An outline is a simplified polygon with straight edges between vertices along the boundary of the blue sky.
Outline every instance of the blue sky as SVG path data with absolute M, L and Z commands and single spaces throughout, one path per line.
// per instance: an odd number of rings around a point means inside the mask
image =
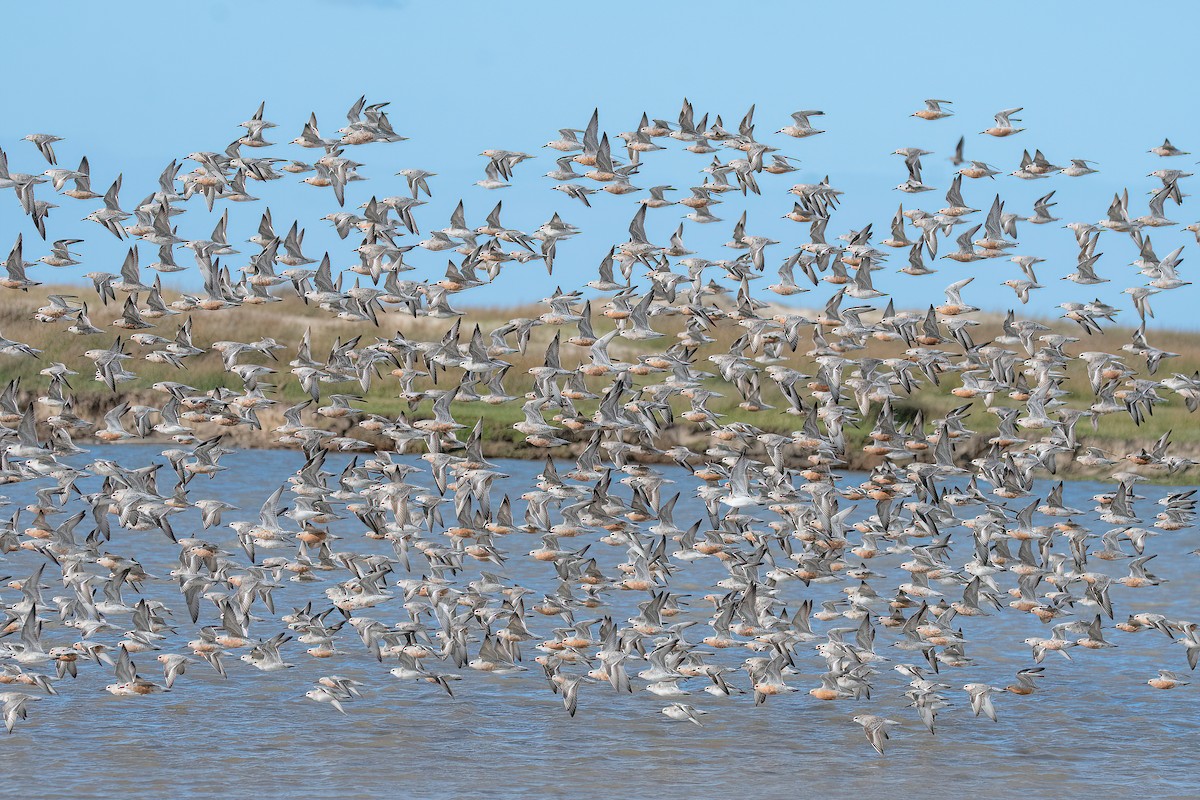
M 770 267 L 807 239 L 807 228 L 778 218 L 792 206 L 787 187 L 828 176 L 846 195 L 829 228 L 833 235 L 873 222 L 882 234 L 899 203 L 937 211 L 952 170 L 946 159 L 960 135 L 967 135 L 966 154 L 1012 172 L 1024 148 L 1040 148 L 1057 165 L 1076 157 L 1096 160 L 1101 173 L 1087 177 L 967 182 L 968 203 L 985 210 L 998 190 L 1011 210 L 1029 214 L 1033 198 L 1057 188 L 1063 220 L 1101 220 L 1114 193 L 1127 186 L 1137 215 L 1158 181 L 1145 175 L 1164 166 L 1191 170 L 1197 157 L 1159 159 L 1145 152 L 1168 135 L 1177 146 L 1200 153 L 1196 108 L 1185 86 L 1198 65 L 1194 49 L 1173 43 L 1168 30 L 1192 30 L 1200 14 L 1190 4 L 1159 4 L 1157 17 L 1122 3 L 1088 3 L 1086 13 L 1063 4 L 1010 2 L 1003 7 L 926 1 L 917 12 L 888 3 L 845 4 L 660 2 L 607 6 L 554 3 L 396 2 L 385 0 L 291 0 L 287 2 L 121 3 L 120 7 L 86 2 L 18 4 L 6 9 L 7 42 L 0 59 L 9 75 L 0 138 L 14 171 L 42 171 L 46 166 L 21 135 L 46 131 L 66 138 L 55 147 L 63 167 L 88 154 L 97 192 L 122 171 L 126 208 L 151 192 L 165 163 L 195 150 L 222 150 L 264 98 L 278 143 L 294 138 L 312 111 L 326 136 L 345 123 L 345 111 L 358 96 L 390 102 L 390 119 L 407 142 L 350 149 L 370 180 L 352 185 L 346 206 L 405 191 L 403 179 L 390 177 L 402 166 L 432 169 L 434 199 L 417 214 L 423 230 L 442 226 L 461 196 L 474 223 L 503 198 L 506 224 L 531 230 L 556 210 L 586 234 L 561 246 L 553 278 L 533 264 L 511 268 L 483 300 L 514 303 L 588 280 L 611 242 L 623 241 L 637 196 L 596 195 L 593 210 L 550 190 L 551 151 L 539 148 L 562 127 L 582 127 L 598 105 L 603 128 L 613 134 L 634 128 L 642 111 L 673 121 L 684 96 L 732 129 L 753 102 L 759 138 L 800 159 L 802 172 L 762 178 L 763 197 L 746 200 L 750 232 L 782 240 L 768 251 Z M 1102 298 L 1125 309 L 1124 322 L 1136 321 L 1121 288 L 1134 284 L 1134 248 L 1126 235 L 1104 233 L 1098 272 L 1113 283 L 1083 288 L 1059 280 L 1076 261 L 1073 236 L 1057 226 L 1022 226 L 1020 251 L 1049 259 L 1038 272 L 1045 286 L 1028 308 L 1046 314 L 1065 299 Z M 231 209 L 231 239 L 243 240 L 254 232 L 262 205 L 270 204 L 280 232 L 296 217 L 307 228 L 306 251 L 332 251 L 335 265 L 349 265 L 354 254 L 317 218 L 336 208 L 331 194 L 288 178 L 248 187 L 265 202 Z M 919 279 L 880 273 L 876 282 L 903 306 L 924 306 L 953 280 L 976 274 L 964 297 L 978 306 L 1003 309 L 1017 302 L 1001 280 L 1019 276 L 1014 265 L 997 259 L 966 267 L 940 260 L 937 274 Z M 49 219 L 51 239 L 83 234 L 85 263 L 76 273 L 37 269 L 35 279 L 66 281 L 90 270 L 118 271 L 125 246 L 94 224 L 79 221 L 94 205 L 51 196 L 42 188 L 39 197 L 59 203 Z M 635 185 L 694 185 L 708 159 L 673 150 L 651 154 Z M 535 151 L 540 158 L 519 166 L 513 188 L 490 192 L 471 185 L 483 176 L 483 148 Z M 713 260 L 737 255 L 723 248 L 743 201 L 731 197 L 716 211 L 726 222 L 687 228 L 688 245 Z M 0 195 L 0 248 L 24 231 L 30 261 L 47 252 L 11 193 Z M 924 159 L 926 182 L 940 189 L 913 198 L 891 189 L 905 178 L 904 162 L 890 151 L 906 145 L 937 151 Z M 1193 286 L 1155 297 L 1160 324 L 1196 327 Z M 800 141 L 772 134 L 799 108 L 823 108 L 825 134 Z M 1024 133 L 1004 140 L 978 135 L 997 110 L 1021 105 Z M 953 99 L 956 116 L 933 124 L 909 118 L 927 96 Z M 196 200 L 178 221 L 185 237 L 206 237 L 216 220 Z M 665 240 L 686 209 L 674 206 L 650 213 L 650 238 Z M 1159 256 L 1195 240 L 1175 227 L 1151 233 Z M 426 273 L 445 267 L 442 253 L 412 259 Z M 1200 218 L 1187 201 L 1168 215 L 1185 225 Z M 281 146 L 269 154 L 312 159 L 312 152 Z M 823 286 L 798 302 L 817 303 L 830 289 Z M 905 251 L 897 251 L 888 268 L 903 267 Z

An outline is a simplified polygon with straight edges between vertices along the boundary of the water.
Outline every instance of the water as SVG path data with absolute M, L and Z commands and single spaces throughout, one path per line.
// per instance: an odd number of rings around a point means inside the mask
M 825 665 L 808 644 L 797 648 L 796 692 L 755 707 L 751 696 L 716 699 L 700 691 L 703 681 L 691 681 L 688 701 L 710 712 L 703 728 L 668 720 L 658 712 L 667 702 L 644 691 L 618 697 L 606 683 L 582 686 L 577 717 L 569 718 L 534 662 L 533 641 L 522 648 L 529 672 L 499 677 L 465 670 L 452 699 L 432 685 L 399 683 L 371 657 L 348 625 L 336 639 L 345 656 L 313 660 L 295 640 L 283 648 L 294 669 L 264 674 L 230 657 L 225 681 L 203 663 L 193 664 L 170 692 L 141 698 L 115 698 L 104 691 L 112 670 L 82 663 L 78 679 L 59 682 L 60 694 L 30 705 L 30 718 L 0 742 L 5 768 L 0 797 L 148 798 L 213 796 L 382 798 L 393 797 L 629 797 L 828 796 L 1021 797 L 1033 792 L 1104 797 L 1133 790 L 1155 798 L 1192 796 L 1200 730 L 1193 685 L 1159 692 L 1144 684 L 1160 667 L 1187 672 L 1183 649 L 1156 632 L 1129 634 L 1105 628 L 1117 648 L 1096 652 L 1075 648 L 1073 662 L 1048 653 L 1039 692 L 1031 697 L 997 695 L 998 723 L 972 716 L 962 684 L 977 680 L 1003 686 L 1032 661 L 1025 637 L 1049 635 L 1049 627 L 1007 608 L 987 618 L 960 618 L 974 666 L 941 671 L 952 706 L 939 714 L 937 736 L 929 736 L 902 696 L 905 681 L 883 664 L 871 700 L 822 703 L 807 695 Z M 1146 551 L 1160 554 L 1150 565 L 1165 585 L 1142 589 L 1112 588 L 1118 621 L 1136 611 L 1156 611 L 1174 619 L 1200 619 L 1200 594 L 1194 588 L 1196 533 L 1184 531 L 1152 537 Z M 192 482 L 192 498 L 218 497 L 242 507 L 223 521 L 256 518 L 261 501 L 304 462 L 296 451 L 249 451 L 223 458 L 228 471 Z M 540 543 L 536 536 L 518 533 L 497 541 L 512 557 L 500 572 L 533 591 L 531 604 L 556 586 L 553 566 L 520 556 Z M 177 548 L 158 533 L 120 532 L 114 525 L 113 551 L 136 556 L 153 575 L 164 576 L 177 565 Z M 684 564 L 671 580 L 672 591 L 690 595 L 689 618 L 707 620 L 710 608 L 701 598 L 725 572 L 714 558 Z M 317 678 L 333 673 L 364 681 L 364 698 L 347 706 L 347 716 L 302 698 Z M 170 603 L 178 626 L 165 651 L 180 652 L 194 633 L 173 581 L 147 582 L 144 595 Z M 518 521 L 525 508 L 515 498 L 536 480 L 539 462 L 503 461 L 495 498 L 510 493 Z M 871 712 L 901 720 L 883 757 L 877 757 L 850 716 Z M 310 585 L 285 581 L 275 596 L 279 615 L 322 594 L 341 574 Z M 335 526 L 335 550 L 390 552 L 388 543 L 364 539 L 353 517 Z M 662 468 L 683 492 L 674 517 L 682 528 L 704 514 L 681 470 Z M 118 459 L 129 467 L 162 460 L 156 447 L 95 448 L 91 456 Z M 632 617 L 645 593 L 613 591 L 595 616 Z M 841 585 L 805 587 L 794 580 L 780 590 L 792 611 L 802 597 L 833 598 Z M 881 594 L 908 578 L 897 555 L 871 561 L 888 579 L 872 582 Z M 41 557 L 17 551 L 0 563 L 0 573 L 24 579 Z M 1088 509 L 1101 484 L 1067 483 L 1065 504 Z M 589 550 L 609 575 L 627 551 L 596 543 Z M 232 530 L 213 529 L 199 535 L 242 557 Z M 877 649 L 896 664 L 921 658 L 886 646 L 895 639 L 881 630 Z M 389 624 L 401 619 L 397 601 L 361 613 Z M 198 514 L 190 511 L 171 520 L 180 536 L 199 531 Z M 153 653 L 133 657 L 143 677 L 161 678 Z M 531 614 L 534 635 L 547 636 L 562 620 Z M 46 647 L 74 641 L 60 626 L 46 625 Z M 13 502 L 28 503 L 35 485 L 5 486 Z M 1168 489 L 1142 485 L 1142 514 Z M 748 653 L 732 648 L 709 659 L 735 666 Z M 265 618 L 250 633 L 266 638 L 284 627 Z M 1119 577 L 1126 563 L 1096 561 L 1090 567 Z M 59 593 L 56 568 L 49 566 L 47 598 Z M 959 531 L 953 556 L 959 564 L 968 557 Z M 332 455 L 325 468 L 336 474 L 348 459 Z M 213 623 L 213 606 L 206 601 L 199 624 Z M 692 642 L 708 634 L 704 624 L 687 633 Z M 730 681 L 747 689 L 744 672 Z M 458 582 L 475 578 L 470 565 Z

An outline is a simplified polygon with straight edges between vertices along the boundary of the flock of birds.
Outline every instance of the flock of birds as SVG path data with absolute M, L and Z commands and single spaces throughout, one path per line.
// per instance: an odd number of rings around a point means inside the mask
M 1152 295 L 1189 285 L 1178 273 L 1183 247 L 1158 258 L 1147 230 L 1170 225 L 1166 204 L 1181 205 L 1183 170 L 1161 169 L 1145 215 L 1136 216 L 1125 191 L 1099 222 L 1070 222 L 1080 252 L 1070 282 L 1095 285 L 1100 236 L 1131 236 L 1138 250 L 1130 302 L 1140 324 L 1120 353 L 1075 348 L 1119 314 L 1100 300 L 1061 304 L 1079 337 L 1009 312 L 999 339 L 975 342 L 976 313 L 963 294 L 981 271 L 968 266 L 928 311 L 899 311 L 872 282 L 893 248 L 908 255 L 902 274 L 927 275 L 937 254 L 964 265 L 990 258 L 1015 263 L 1020 276 L 1004 281 L 1023 304 L 1039 289 L 1040 257 L 1018 253 L 1018 227 L 1056 222 L 1052 190 L 1023 216 L 996 195 L 986 213 L 967 202 L 964 185 L 1002 172 L 957 150 L 945 208 L 899 210 L 880 242 L 869 225 L 830 236 L 841 193 L 828 181 L 792 185 L 789 219 L 809 228 L 798 247 L 751 233 L 744 214 L 727 245 L 736 256 L 712 261 L 685 248 L 688 224 L 714 223 L 717 204 L 798 169 L 794 158 L 756 137 L 752 108 L 733 131 L 684 105 L 675 122 L 647 117 L 610 140 L 594 114 L 585 127 L 559 130 L 553 189 L 588 207 L 599 193 L 637 196 L 627 241 L 614 243 L 588 285 L 543 299 L 541 316 L 514 319 L 490 332 L 462 330 L 455 296 L 532 267 L 552 269 L 559 244 L 581 231 L 557 214 L 532 232 L 505 227 L 499 203 L 481 224 L 469 224 L 461 201 L 446 227 L 421 234 L 416 213 L 437 184 L 430 170 L 402 169 L 408 191 L 345 210 L 346 185 L 363 179 L 350 148 L 401 141 L 381 103 L 356 102 L 337 135 L 322 136 L 314 115 L 292 143 L 316 155 L 312 162 L 260 155 L 274 126 L 260 108 L 224 152 L 196 152 L 167 166 L 155 190 L 126 212 L 119 175 L 103 195 L 92 190 L 89 162 L 59 168 L 52 135 L 27 135 L 51 168 L 18 174 L 0 151 L 0 187 L 12 189 L 43 240 L 54 200 L 87 205 L 86 219 L 131 244 L 120 272 L 89 271 L 98 303 L 121 305 L 113 333 L 95 326 L 79 296 L 54 295 L 34 318 L 89 343 L 79 363 L 45 366 L 46 391 L 25 403 L 15 382 L 0 397 L 0 483 L 33 482 L 37 497 L 0 526 L 0 555 L 37 561 L 32 573 L 7 583 L 0 634 L 3 719 L 10 733 L 37 699 L 66 690 L 80 670 L 109 671 L 114 696 L 162 693 L 198 669 L 284 671 L 300 658 L 338 659 L 353 648 L 413 691 L 454 694 L 458 681 L 516 674 L 545 684 L 574 716 L 581 693 L 654 693 L 667 719 L 701 724 L 720 698 L 748 695 L 756 705 L 791 692 L 858 707 L 891 670 L 903 677 L 906 701 L 928 731 L 957 694 L 971 714 L 997 719 L 993 697 L 1036 693 L 1044 656 L 1109 649 L 1111 637 L 1142 632 L 1178 644 L 1163 654 L 1195 668 L 1200 651 L 1197 623 L 1116 606 L 1159 582 L 1151 570 L 1150 537 L 1193 526 L 1194 491 L 1167 493 L 1151 524 L 1138 504 L 1138 471 L 1176 472 L 1194 462 L 1170 454 L 1166 436 L 1152 448 L 1120 455 L 1078 445 L 1076 423 L 1116 413 L 1140 421 L 1174 394 L 1193 412 L 1200 403 L 1200 375 L 1158 375 L 1174 354 L 1150 345 L 1146 327 Z M 297 380 L 309 399 L 287 409 L 274 437 L 304 451 L 305 465 L 266 498 L 257 521 L 222 521 L 236 510 L 196 480 L 224 470 L 222 435 L 198 436 L 196 425 L 255 428 L 282 380 Z M 305 174 L 304 184 L 330 189 L 340 208 L 322 217 L 354 245 L 354 286 L 324 258 L 306 255 L 299 221 L 281 233 L 265 208 L 248 257 L 227 240 L 228 212 L 252 201 L 251 184 Z M 356 334 L 338 339 L 325 357 L 302 341 L 193 341 L 193 315 L 247 313 L 291 290 Z M 974 664 L 962 621 L 999 615 L 1034 614 L 1047 633 L 1026 640 L 1033 662 L 1005 686 L 951 679 Z M 495 498 L 492 484 L 507 476 L 485 457 L 485 429 L 460 424 L 472 403 L 521 404 L 524 419 L 512 426 L 547 457 L 539 479 L 517 498 Z M 202 392 L 180 380 L 155 383 L 161 406 L 121 403 L 121 384 L 137 379 L 137 359 L 178 368 L 208 350 L 220 353 L 229 386 Z M 1053 468 L 1060 453 L 1112 472 L 1112 488 L 1084 509 L 1065 506 L 1061 482 L 1045 497 L 1032 497 L 1035 471 Z M 655 152 L 676 145 L 702 159 L 704 179 L 676 198 L 669 184 L 642 191 L 631 183 Z M 50 269 L 79 265 L 81 239 L 60 239 L 33 263 L 18 237 L 0 287 L 25 291 Z M 105 457 L 81 464 L 72 435 L 103 441 L 170 440 L 161 462 L 133 469 Z M 782 403 L 799 428 L 787 436 L 721 418 L 708 403 L 735 392 L 748 413 Z M 904 397 L 956 375 L 963 404 L 938 420 L 897 414 Z M 542 325 L 556 331 L 523 396 L 507 393 L 507 361 Z M 114 395 L 103 421 L 77 417 L 70 382 L 86 364 Z M 170 298 L 140 268 L 147 247 L 159 274 L 185 270 L 181 252 L 189 249 L 204 289 Z M 859 483 L 843 479 L 847 425 L 870 424 L 867 449 L 880 463 Z M 480 187 L 502 189 L 528 169 L 529 153 L 489 148 Z M 329 674 L 304 694 L 341 712 L 365 694 L 364 682 Z M 359 401 L 380 380 L 413 405 L 432 400 L 432 415 L 379 415 Z M 1083 158 L 1058 167 L 1036 150 L 1011 175 L 1026 180 L 1087 176 L 1096 170 Z M 967 413 L 981 407 L 999 422 L 984 454 L 963 465 L 955 450 L 971 437 Z M 224 212 L 209 238 L 184 239 L 175 223 L 196 197 Z M 805 314 L 751 290 L 771 270 L 779 299 L 829 285 L 821 312 Z M 167 537 L 179 551 L 169 575 L 151 575 L 137 557 L 143 536 Z M 505 575 L 509 559 L 531 559 L 558 587 L 540 598 Z M 1085 362 L 1095 402 L 1074 409 L 1061 400 L 1067 365 Z M 650 241 L 646 216 L 679 203 L 690 210 L 670 241 Z M 723 575 L 702 599 L 671 586 L 701 559 Z M 272 594 L 286 581 L 313 584 L 311 602 L 278 616 Z M 684 424 L 711 437 L 706 453 L 663 445 L 663 431 Z M 880 754 L 895 720 L 862 712 L 851 717 Z M 907 177 L 897 188 L 917 199 L 924 191 L 921 148 L 903 148 Z M 444 320 L 445 335 L 426 341 L 404 335 L 405 317 Z M 322 426 L 342 418 L 395 444 L 387 450 Z M 820 111 L 800 110 L 778 135 L 814 137 Z M 700 499 L 707 513 L 676 525 L 673 510 L 683 491 Z M 1017 109 L 1006 109 L 983 135 L 1016 136 Z M 178 584 L 177 604 L 129 596 L 169 582 Z M 686 466 L 694 480 L 678 490 L 653 458 Z M 912 116 L 931 122 L 950 117 L 949 101 L 931 100 Z M 322 469 L 330 450 L 358 453 L 340 475 Z M 34 346 L 3 338 L 5 359 L 37 358 Z M 1166 669 L 1147 683 L 1161 690 L 1188 683 L 1183 673 Z M 874 341 L 903 343 L 903 357 L 871 358 Z M 811 592 L 825 583 L 842 593 L 815 611 Z M 424 252 L 451 256 L 444 273 L 421 264 Z M 194 508 L 201 525 L 180 531 L 171 518 Z M 722 328 L 740 333 L 728 351 L 710 347 Z M 637 606 L 633 618 L 613 618 L 614 596 Z M 345 536 L 366 537 L 366 552 L 338 547 Z M 671 342 L 655 326 L 669 317 L 681 330 Z M 593 302 L 601 305 L 607 334 L 594 331 Z M 1185 155 L 1167 141 L 1151 151 L 1165 158 Z M 152 656 L 164 678 L 145 677 Z M 421 466 L 395 456 L 420 451 Z

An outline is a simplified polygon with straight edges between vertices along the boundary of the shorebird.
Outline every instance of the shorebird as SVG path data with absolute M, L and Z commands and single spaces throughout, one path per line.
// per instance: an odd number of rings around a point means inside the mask
M 953 116 L 953 112 L 941 108 L 941 104 L 950 104 L 953 102 L 948 100 L 928 99 L 924 101 L 926 107 L 911 115 L 923 120 L 931 121 Z
M 896 721 L 875 715 L 866 714 L 854 715 L 852 720 L 863 728 L 867 739 L 871 745 L 880 755 L 884 755 L 884 743 L 889 737 L 887 730 L 890 726 L 900 724 Z
M 812 116 L 824 116 L 824 111 L 812 110 L 792 112 L 793 124 L 782 128 L 777 132 L 796 138 L 804 138 L 826 132 L 814 128 L 809 121 Z
M 1016 128 L 1011 123 L 1021 121 L 1011 116 L 1023 110 L 1021 107 L 1015 107 L 998 112 L 995 116 L 995 125 L 982 131 L 981 133 L 997 137 L 1005 137 L 1013 135 L 1024 130 L 1024 128 Z
M 1164 139 L 1162 144 L 1152 148 L 1147 152 L 1163 157 L 1170 157 L 1184 155 L 1188 155 L 1188 152 L 1180 150 L 1171 143 L 1169 139 Z

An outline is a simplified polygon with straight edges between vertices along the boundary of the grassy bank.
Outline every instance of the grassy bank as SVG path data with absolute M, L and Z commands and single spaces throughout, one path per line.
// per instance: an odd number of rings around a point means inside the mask
M 38 373 L 50 363 L 60 362 L 81 374 L 70 378 L 74 394 L 82 404 L 102 408 L 117 402 L 107 386 L 93 379 L 93 365 L 82 354 L 89 349 L 108 347 L 120 333 L 133 357 L 125 365 L 139 377 L 118 387 L 123 394 L 154 399 L 150 386 L 159 381 L 179 381 L 204 392 L 220 387 L 241 391 L 241 378 L 225 371 L 215 351 L 186 359 L 184 370 L 143 359 L 153 349 L 128 341 L 128 332 L 110 326 L 119 313 L 120 302 L 98 307 L 90 287 L 39 287 L 26 292 L 6 291 L 0 311 L 0 333 L 42 351 L 40 358 L 0 355 L 0 380 L 20 379 L 23 391 L 36 394 L 50 381 Z M 339 320 L 289 294 L 281 302 L 214 312 L 192 311 L 195 346 L 206 348 L 220 340 L 250 342 L 268 336 L 286 345 L 276 363 L 256 353 L 240 359 L 280 370 L 263 380 L 275 386 L 268 394 L 285 406 L 300 402 L 307 396 L 287 367 L 305 330 L 310 331 L 313 358 L 323 361 L 333 343 L 363 336 L 360 346 L 399 334 L 411 340 L 437 341 L 454 322 L 391 312 L 380 316 L 380 326 Z M 1095 429 L 1085 419 L 1076 430 L 1082 443 L 1119 452 L 1146 447 L 1171 430 L 1174 454 L 1200 456 L 1200 428 L 1179 397 L 1164 390 L 1167 402 L 1154 408 L 1153 415 L 1138 427 L 1127 413 L 1101 416 Z M 945 373 L 937 386 L 922 377 L 922 386 L 893 405 L 898 419 L 910 419 L 920 410 L 928 422 L 966 403 L 974 404 L 967 425 L 984 439 L 996 430 L 996 415 L 985 413 L 982 399 L 965 400 L 950 393 L 962 384 L 957 373 Z M 752 412 L 739 407 L 742 397 L 718 378 L 708 379 L 706 388 L 724 394 L 707 404 L 723 424 L 743 422 L 768 432 L 785 434 L 800 427 L 800 418 L 783 412 L 788 405 L 772 382 L 763 376 L 763 400 L 776 408 Z M 543 364 L 546 348 L 556 333 L 561 333 L 561 360 L 566 369 L 589 361 L 589 349 L 566 342 L 577 330 L 574 325 L 533 327 L 527 349 L 501 357 L 512 365 L 503 383 L 509 395 L 521 396 L 531 389 L 529 369 Z M 452 410 L 457 421 L 469 427 L 482 418 L 489 447 L 498 455 L 538 455 L 511 426 L 523 418 L 520 400 L 498 405 L 457 401 Z M 68 323 L 34 323 L 29 321 L 51 294 L 76 295 L 88 303 L 88 315 L 102 333 L 76 337 L 63 331 Z M 392 417 L 403 412 L 410 420 L 429 416 L 429 402 L 412 403 L 398 396 L 397 380 L 385 371 L 355 405 L 365 412 Z M 1168 331 L 1150 332 L 1151 344 L 1182 355 L 1162 362 L 1157 377 L 1200 370 L 1200 335 Z M 477 324 L 486 335 L 511 320 L 538 317 L 548 307 L 534 305 L 511 308 L 464 308 L 461 341 L 466 342 Z M 681 316 L 652 318 L 663 337 L 642 343 L 615 338 L 609 351 L 614 361 L 637 362 L 639 355 L 665 350 L 684 327 Z M 1090 337 L 1071 322 L 1044 321 L 1053 331 L 1083 340 L 1065 348 L 1070 354 L 1088 350 L 1120 353 L 1131 333 L 1115 327 Z M 1062 398 L 1068 407 L 1086 409 L 1094 400 L 1082 361 L 1071 359 L 1063 386 L 1070 393 Z M 733 340 L 747 329 L 734 325 L 723 325 L 708 333 L 716 340 L 698 351 L 697 365 L 716 371 L 706 356 L 728 352 Z M 803 330 L 797 353 L 786 353 L 786 366 L 811 375 L 819 366 L 805 351 L 811 347 L 810 329 Z M 869 341 L 867 349 L 846 353 L 847 357 L 895 358 L 904 355 L 905 343 Z M 983 317 L 971 334 L 976 342 L 987 342 L 1003 334 L 1000 319 Z M 873 423 L 873 413 L 846 431 L 849 449 L 860 449 Z M 184 315 L 156 320 L 151 333 L 172 339 Z M 689 447 L 695 449 L 704 429 L 675 418 Z M 592 322 L 598 336 L 612 329 L 613 323 L 599 313 L 603 302 L 593 302 Z M 451 388 L 459 382 L 462 372 L 453 367 L 438 376 L 436 388 Z M 361 394 L 357 383 L 322 385 L 323 393 Z M 1146 378 L 1145 361 L 1128 353 L 1124 363 Z M 585 381 L 596 393 L 611 379 L 602 376 Z M 595 401 L 578 401 L 577 408 L 586 415 L 595 410 Z M 997 394 L 993 404 L 1016 407 L 1022 404 Z M 662 381 L 662 374 L 636 379 L 639 385 Z M 424 377 L 414 387 L 419 390 L 436 385 Z M 676 397 L 674 411 L 687 410 L 686 401 Z M 942 349 L 957 353 L 957 345 L 949 342 Z

